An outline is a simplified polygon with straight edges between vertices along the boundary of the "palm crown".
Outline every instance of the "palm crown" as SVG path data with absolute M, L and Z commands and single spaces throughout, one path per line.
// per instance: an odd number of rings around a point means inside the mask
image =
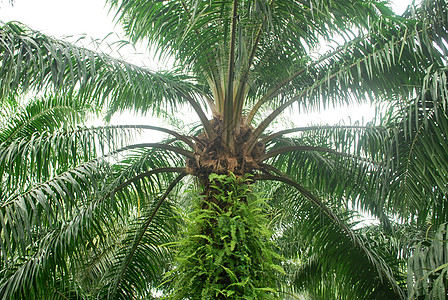
M 434 265 L 430 282 L 421 289 L 418 284 L 419 267 L 444 252 L 437 243 L 428 248 L 421 244 L 425 232 L 443 236 L 442 225 L 447 219 L 445 205 L 446 102 L 447 4 L 445 0 L 425 1 L 397 17 L 384 2 L 335 0 L 331 1 L 140 1 L 109 0 L 132 43 L 143 41 L 174 60 L 173 71 L 156 72 L 42 34 L 15 23 L 4 24 L 0 32 L 0 92 L 2 98 L 0 220 L 1 277 L 0 294 L 3 298 L 152 298 L 159 292 L 179 298 L 258 298 L 301 296 L 349 299 L 357 298 L 394 299 L 411 295 L 445 293 L 446 260 Z M 301 111 L 368 100 L 383 104 L 384 117 L 368 125 L 320 126 L 287 129 L 275 132 L 268 126 L 288 108 L 295 104 Z M 157 115 L 172 113 L 188 104 L 199 117 L 201 125 L 188 131 L 147 125 L 110 126 L 87 128 L 82 125 L 89 114 L 107 108 L 106 118 L 125 110 Z M 155 129 L 171 136 L 163 142 L 136 143 L 135 132 Z M 375 216 L 380 224 L 356 228 L 356 208 Z M 319 56 L 312 53 L 325 42 L 333 49 Z M 421 260 L 410 254 L 412 245 L 428 257 Z M 268 199 L 268 204 L 261 204 L 256 188 Z M 438 154 L 427 159 L 428 149 Z M 406 258 L 414 262 L 406 269 Z M 34 100 L 20 100 L 31 94 Z

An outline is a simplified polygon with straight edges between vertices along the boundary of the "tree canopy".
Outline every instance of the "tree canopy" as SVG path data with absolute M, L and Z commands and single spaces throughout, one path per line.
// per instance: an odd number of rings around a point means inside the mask
M 184 299 L 414 299 L 444 299 L 448 293 L 446 252 L 448 131 L 447 103 L 448 3 L 444 0 L 425 0 L 411 7 L 401 16 L 395 14 L 386 2 L 374 0 L 220 1 L 182 0 L 151 1 L 133 0 L 107 0 L 131 43 L 143 43 L 174 60 L 173 70 L 154 71 L 75 44 L 46 35 L 15 22 L 3 24 L 0 29 L 0 296 L 4 299 L 144 299 L 161 298 Z M 379 116 L 366 124 L 324 124 L 278 129 L 272 124 L 293 106 L 292 119 L 310 111 L 367 102 L 378 107 Z M 87 127 L 85 122 L 91 115 L 102 114 L 106 121 L 124 111 L 167 118 L 169 128 L 146 125 L 110 125 Z M 161 142 L 140 140 L 141 131 L 159 131 L 169 136 Z M 176 115 L 189 107 L 199 118 L 199 124 L 185 124 Z M 368 214 L 375 222 L 362 223 Z M 325 44 L 329 50 L 319 54 L 319 50 Z

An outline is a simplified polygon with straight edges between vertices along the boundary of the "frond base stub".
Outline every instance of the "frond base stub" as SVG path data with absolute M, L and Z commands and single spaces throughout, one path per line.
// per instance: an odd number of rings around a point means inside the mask
M 187 169 L 189 173 L 207 181 L 210 174 L 227 174 L 232 173 L 238 176 L 250 173 L 260 169 L 259 162 L 265 152 L 265 145 L 260 142 L 256 145 L 251 153 L 246 153 L 246 146 L 252 135 L 253 128 L 247 125 L 242 125 L 238 134 L 234 134 L 234 150 L 230 149 L 223 142 L 222 136 L 223 132 L 223 124 L 222 119 L 216 117 L 210 122 L 214 131 L 216 134 L 216 138 L 210 139 L 203 133 L 193 138 L 195 142 L 195 148 L 194 159 L 191 158 L 187 159 Z

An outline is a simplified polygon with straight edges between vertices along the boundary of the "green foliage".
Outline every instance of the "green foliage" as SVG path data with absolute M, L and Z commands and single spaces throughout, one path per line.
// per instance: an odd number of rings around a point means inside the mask
M 448 132 L 447 96 L 448 8 L 447 0 L 424 0 L 401 16 L 396 16 L 382 0 L 266 0 L 178 1 L 109 0 L 130 40 L 148 42 L 160 53 L 168 53 L 173 57 L 174 70 L 154 72 L 103 53 L 61 41 L 13 22 L 0 26 L 0 276 L 0 299 L 150 299 L 158 287 L 175 299 L 274 298 L 291 294 L 291 298 L 305 295 L 315 299 L 405 299 L 407 291 L 413 297 L 442 297 L 446 291 L 446 225 L 441 236 L 418 244 L 409 262 L 410 288 L 405 291 L 405 262 L 425 234 L 428 221 L 436 227 L 447 222 Z M 392 112 L 374 126 L 316 126 L 283 130 L 263 136 L 278 116 L 293 105 L 305 111 L 369 100 L 388 102 Z M 81 126 L 89 113 L 107 109 L 107 117 L 124 110 L 136 113 L 170 116 L 172 126 L 184 104 L 190 104 L 203 123 L 188 135 L 149 125 L 107 126 L 92 129 Z M 269 207 L 255 192 L 249 177 L 212 175 L 201 191 L 196 181 L 183 180 L 191 172 L 184 159 L 200 159 L 216 150 L 219 163 L 226 167 L 235 163 L 233 154 L 249 155 L 259 149 L 260 158 L 254 155 L 254 179 L 272 193 Z M 188 216 L 184 239 L 178 245 L 178 260 L 173 260 L 173 249 L 183 220 L 174 213 L 189 208 L 184 199 L 175 196 L 180 182 L 190 184 L 196 193 L 194 211 Z M 134 143 L 131 137 L 139 130 L 159 130 L 175 138 L 158 143 Z M 352 212 L 359 209 L 379 221 L 379 226 L 359 228 L 359 215 Z M 280 215 L 272 228 L 266 213 Z M 326 41 L 329 51 L 322 55 L 315 53 Z M 40 100 L 21 102 L 31 94 L 39 95 Z M 275 252 L 281 253 L 287 274 L 278 266 L 281 259 Z M 237 134 L 251 126 L 247 136 Z M 210 121 L 210 113 L 223 124 Z M 215 163 L 211 155 L 206 163 Z
M 434 236 L 421 242 L 415 247 L 415 251 L 408 261 L 408 288 L 409 292 L 408 299 L 417 299 L 442 300 L 448 298 L 448 224 L 442 224 L 438 229 Z
M 278 275 L 285 272 L 278 264 L 280 257 L 273 250 L 274 245 L 271 241 L 272 232 L 268 227 L 269 220 L 264 212 L 267 204 L 252 189 L 250 177 L 239 178 L 232 174 L 228 175 L 222 175 L 210 174 L 210 184 L 206 187 L 204 192 L 205 196 L 199 199 L 189 217 L 189 225 L 186 231 L 186 236 L 177 246 L 179 250 L 174 271 L 169 275 L 173 278 L 171 299 L 277 299 L 276 284 Z
M 145 126 L 110 126 L 89 128 L 78 125 L 85 121 L 88 112 L 96 109 L 88 102 L 69 96 L 48 96 L 23 103 L 13 101 L 2 107 L 0 129 L 0 242 L 0 299 L 85 299 L 101 297 L 119 299 L 135 293 L 135 286 L 139 289 L 138 295 L 145 295 L 152 284 L 166 269 L 171 256 L 167 250 L 155 245 L 171 242 L 176 228 L 171 205 L 155 205 L 167 198 L 159 195 L 174 178 L 153 169 L 179 165 L 175 154 L 158 153 L 153 149 L 144 149 L 144 145 L 131 145 L 138 130 L 158 128 Z M 126 151 L 127 156 L 118 163 L 113 163 L 118 154 Z M 146 269 L 142 277 L 140 267 Z
M 397 299 L 402 292 L 397 284 L 398 273 L 393 274 L 394 260 L 387 259 L 391 256 L 385 253 L 385 247 L 380 247 L 363 231 L 354 229 L 359 223 L 355 221 L 358 216 L 352 211 L 344 209 L 335 199 L 327 199 L 326 207 L 332 211 L 332 216 L 310 203 L 301 194 L 288 185 L 282 184 L 274 186 L 270 183 L 264 187 L 270 191 L 269 198 L 273 198 L 269 204 L 275 209 L 282 212 L 281 218 L 276 224 L 276 243 L 286 261 L 284 267 L 287 273 L 282 286 L 283 291 L 298 294 L 308 293 L 319 299 Z M 346 226 L 336 224 L 334 217 Z

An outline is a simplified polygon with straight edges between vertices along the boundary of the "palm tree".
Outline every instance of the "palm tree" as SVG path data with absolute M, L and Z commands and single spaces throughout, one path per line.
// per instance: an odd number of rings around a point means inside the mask
M 394 110 L 411 114 L 430 93 L 434 103 L 444 108 L 446 98 L 447 4 L 445 0 L 427 0 L 398 17 L 383 2 L 342 0 L 324 1 L 139 1 L 109 0 L 132 43 L 144 41 L 176 62 L 173 71 L 155 72 L 107 55 L 49 37 L 13 22 L 3 25 L 0 32 L 0 90 L 3 106 L 0 154 L 1 181 L 0 224 L 0 295 L 5 299 L 137 298 L 146 299 L 162 294 L 175 298 L 283 298 L 305 296 L 327 299 L 404 299 L 406 292 L 403 264 L 388 239 L 379 241 L 382 233 L 389 239 L 394 217 L 418 212 L 421 201 L 406 203 L 400 197 L 401 174 L 410 174 L 399 170 L 397 146 L 406 145 L 408 132 L 421 132 L 411 122 L 359 125 L 325 125 L 274 131 L 272 124 L 290 106 L 299 112 L 368 100 L 403 104 Z M 172 115 L 189 105 L 199 117 L 200 125 L 189 129 L 175 121 L 170 129 L 147 125 L 88 128 L 82 125 L 86 114 L 107 108 L 106 118 L 126 110 L 162 116 Z M 379 220 L 379 235 L 357 228 L 355 208 L 367 212 Z M 140 143 L 133 135 L 140 130 L 156 130 L 171 136 L 162 142 Z M 332 48 L 324 54 L 313 54 L 325 42 Z M 427 216 L 442 217 L 444 209 L 430 209 Z M 36 100 L 21 101 L 30 94 L 38 95 Z M 438 188 L 439 183 L 419 191 Z M 432 130 L 438 130 L 438 118 Z

